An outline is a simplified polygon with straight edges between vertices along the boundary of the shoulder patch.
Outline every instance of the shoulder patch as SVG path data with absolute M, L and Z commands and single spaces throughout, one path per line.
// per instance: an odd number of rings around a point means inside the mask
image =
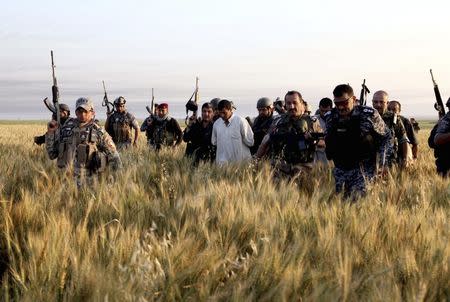
M 362 111 L 363 113 L 367 113 L 371 114 L 375 112 L 374 111 L 375 109 L 368 107 L 363 107 Z

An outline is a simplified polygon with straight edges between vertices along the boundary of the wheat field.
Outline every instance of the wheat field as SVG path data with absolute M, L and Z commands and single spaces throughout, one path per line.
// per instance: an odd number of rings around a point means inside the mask
M 257 167 L 251 164 L 221 168 L 210 164 L 192 168 L 191 162 L 183 157 L 184 146 L 157 154 L 146 148 L 144 135 L 140 139 L 138 148 L 121 153 L 125 168 L 117 174 L 113 183 L 105 176 L 94 190 L 77 190 L 72 177 L 57 170 L 54 163 L 47 159 L 44 149 L 32 143 L 33 136 L 45 132 L 45 122 L 0 123 L 0 265 L 1 281 L 0 296 L 2 301 L 299 301 L 450 301 L 450 203 L 450 181 L 436 176 L 432 153 L 425 143 L 430 129 L 420 130 L 420 155 L 416 164 L 406 172 L 395 171 L 386 179 L 371 186 L 368 195 L 352 205 L 335 195 L 331 171 L 315 169 L 307 184 L 273 183 L 268 165 Z

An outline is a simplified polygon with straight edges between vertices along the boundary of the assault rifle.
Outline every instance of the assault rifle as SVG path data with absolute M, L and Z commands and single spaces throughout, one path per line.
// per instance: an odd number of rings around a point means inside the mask
M 56 114 L 56 118 L 58 125 L 59 129 L 61 128 L 60 121 L 60 117 L 59 98 L 59 92 L 57 84 L 57 80 L 55 74 L 55 67 L 53 55 L 53 50 L 51 50 L 51 55 L 52 75 L 53 80 L 52 91 L 52 101 L 54 109 Z M 44 102 L 47 106 L 47 104 L 44 99 Z
M 430 69 L 430 72 L 432 80 L 434 86 L 434 90 L 436 101 L 435 105 L 434 103 L 434 107 L 438 112 L 439 118 L 442 118 L 445 114 L 445 109 L 440 93 L 438 86 L 434 78 L 432 71 L 432 69 Z
M 52 120 L 56 120 L 56 110 L 52 103 L 48 100 L 48 97 L 46 97 L 43 101 L 45 106 L 46 106 L 49 111 L 52 112 Z M 37 145 L 41 145 L 45 143 L 45 133 L 44 135 L 36 136 L 34 137 L 34 141 Z
M 150 108 L 149 106 L 146 106 L 146 110 L 149 112 L 150 116 L 153 116 L 154 114 L 154 90 L 152 87 L 152 93 L 151 104 Z
M 48 97 L 46 97 L 43 101 L 44 104 L 49 111 L 52 112 L 52 116 L 55 116 L 56 118 L 56 110 L 52 103 L 48 100 Z
M 362 85 L 360 86 L 362 86 L 360 94 L 359 104 L 362 105 L 366 106 L 367 100 L 367 96 L 370 91 L 366 85 L 365 86 L 366 79 L 364 79 Z
M 196 87 L 192 95 L 188 101 L 185 106 L 186 108 L 186 117 L 185 122 L 187 126 L 189 117 L 188 112 L 191 111 L 193 112 L 192 118 L 193 117 L 195 118 L 197 115 L 198 106 L 199 94 L 199 89 L 198 82 L 199 80 L 197 76 L 196 79 Z
M 107 107 L 107 116 L 109 116 L 113 114 L 115 110 L 114 107 L 114 106 L 108 99 L 107 92 L 106 90 L 104 81 L 102 81 L 104 91 L 104 95 L 102 105 L 103 107 Z

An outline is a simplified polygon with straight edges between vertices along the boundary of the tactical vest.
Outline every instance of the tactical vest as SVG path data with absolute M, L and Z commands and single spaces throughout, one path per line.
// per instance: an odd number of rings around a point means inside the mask
M 78 124 L 75 119 L 70 118 L 64 123 L 60 133 L 60 139 L 58 145 L 58 149 L 57 166 L 60 168 L 65 168 L 72 164 L 74 159 L 74 151 L 71 147 L 72 143 L 72 138 L 73 130 Z
M 333 160 L 336 167 L 346 169 L 353 169 L 359 166 L 359 163 L 363 160 L 376 158 L 377 143 L 371 133 L 364 133 L 361 128 L 361 122 L 363 117 L 359 114 L 352 115 L 347 119 L 340 119 L 338 115 L 336 114 L 331 121 L 331 125 L 327 128 L 328 132 L 326 136 L 326 149 L 327 157 Z
M 310 116 L 305 115 L 299 118 L 292 119 L 287 115 L 281 119 L 277 125 L 276 129 L 270 135 L 272 158 L 285 160 L 284 161 L 289 164 L 309 163 L 314 161 L 315 146 L 314 141 L 305 139 L 305 133 L 309 131 L 313 132 L 313 121 Z
M 117 113 L 113 114 L 110 118 L 110 124 L 111 122 L 110 128 L 112 128 L 113 135 L 112 136 L 114 143 L 118 143 L 131 142 L 131 129 L 130 125 L 132 121 L 131 118 L 130 114 L 127 112 L 123 114 L 119 113 Z
M 97 130 L 100 127 L 94 123 L 81 128 L 76 120 L 72 120 L 65 124 L 61 132 L 61 136 L 62 138 L 59 145 L 58 159 L 57 161 L 58 167 L 62 168 L 66 167 L 72 163 L 75 163 L 75 168 L 85 168 L 94 172 L 101 172 L 105 170 L 107 163 L 107 159 L 106 155 L 98 150 L 97 145 L 99 138 Z

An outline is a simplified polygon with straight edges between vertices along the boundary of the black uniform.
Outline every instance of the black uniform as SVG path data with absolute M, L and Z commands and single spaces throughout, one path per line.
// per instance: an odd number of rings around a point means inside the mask
M 271 126 L 274 119 L 272 114 L 270 117 L 259 117 L 261 116 L 256 117 L 254 121 L 252 126 L 252 130 L 254 134 L 254 144 L 250 149 L 252 155 L 256 154 L 257 151 L 264 137 L 268 132 Z
M 447 112 L 447 114 L 439 120 L 438 124 L 432 129 L 428 142 L 430 147 L 434 149 L 434 154 L 436 159 L 436 163 L 437 171 L 440 175 L 444 176 L 448 176 L 450 171 L 450 143 L 438 146 L 434 144 L 434 139 L 437 134 L 446 134 L 450 133 L 450 112 Z
M 216 146 L 212 145 L 211 141 L 213 125 L 213 122 L 208 123 L 208 124 L 205 128 L 200 120 L 198 121 L 191 126 L 185 129 L 183 135 L 183 139 L 187 144 L 185 155 L 193 158 L 196 165 L 201 161 L 209 161 L 211 162 L 215 160 Z

